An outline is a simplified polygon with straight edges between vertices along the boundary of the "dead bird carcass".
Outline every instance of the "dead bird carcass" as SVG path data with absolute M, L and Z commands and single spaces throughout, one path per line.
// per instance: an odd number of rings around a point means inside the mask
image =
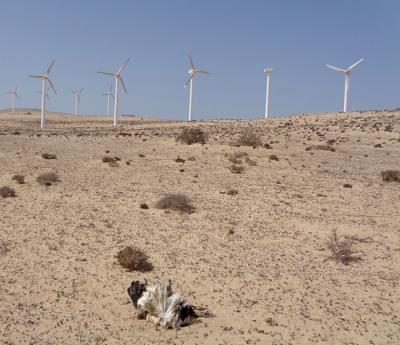
M 171 327 L 176 329 L 182 326 L 190 324 L 197 316 L 193 308 L 180 293 L 172 292 L 170 279 L 158 283 L 152 286 L 148 286 L 138 281 L 133 281 L 127 290 L 134 306 L 137 310 L 137 317 L 141 319 L 147 318 L 146 319 L 166 329 Z

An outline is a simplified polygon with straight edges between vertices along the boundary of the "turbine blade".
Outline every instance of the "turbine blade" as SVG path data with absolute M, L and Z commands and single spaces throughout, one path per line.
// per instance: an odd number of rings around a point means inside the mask
M 77 96 L 78 103 L 80 103 L 80 95 L 78 93 Z
M 56 95 L 57 95 L 56 89 L 55 88 L 51 80 L 49 79 L 46 80 L 48 81 L 51 88 Z
M 20 99 L 19 95 L 16 93 L 15 92 L 15 96 L 18 98 L 16 99 Z
M 362 58 L 348 68 L 349 72 L 351 70 L 359 64 L 364 61 L 364 58 Z
M 81 88 L 79 91 L 79 93 L 83 92 L 84 90 L 84 88 Z
M 111 92 L 110 96 L 115 100 L 115 98 L 113 94 Z
M 34 78 L 43 79 L 44 76 L 40 75 L 30 75 L 27 77 Z
M 339 68 L 335 66 L 329 65 L 328 64 L 325 66 L 336 71 L 342 72 L 346 72 L 346 70 Z
M 197 72 L 208 75 L 210 75 L 212 74 L 204 70 L 198 70 Z
M 188 52 L 188 56 L 190 65 L 193 70 L 195 70 L 195 66 L 191 55 L 190 52 Z
M 130 59 L 129 57 L 121 66 L 118 71 L 118 74 L 122 73 L 123 69 L 124 70 Z
M 108 72 L 98 71 L 97 73 L 101 74 L 106 75 L 114 76 L 115 78 L 116 74 L 117 73 Z
M 190 82 L 193 78 L 195 74 L 194 72 L 192 75 L 191 73 L 191 75 L 185 84 L 184 87 L 187 87 L 188 86 Z
M 112 90 L 113 86 L 111 84 L 109 91 L 111 94 L 112 92 Z
M 127 90 L 124 82 L 122 78 L 119 78 L 120 81 L 122 86 L 123 86 L 123 88 L 126 94 L 127 94 Z
M 45 95 L 47 100 L 49 101 L 50 99 L 49 95 L 46 93 Z M 41 92 L 40 91 L 40 93 L 41 93 Z
M 53 60 L 49 66 L 46 72 L 46 73 L 48 76 L 51 71 L 55 62 L 54 58 Z

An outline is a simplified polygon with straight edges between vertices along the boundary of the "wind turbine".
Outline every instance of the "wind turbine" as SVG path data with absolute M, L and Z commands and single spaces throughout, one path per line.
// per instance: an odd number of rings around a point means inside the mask
M 29 75 L 29 77 L 34 78 L 40 79 L 42 80 L 42 84 L 41 105 L 41 128 L 44 128 L 45 122 L 45 112 L 46 100 L 45 95 L 47 94 L 46 90 L 47 82 L 49 83 L 50 87 L 57 96 L 57 93 L 52 82 L 49 78 L 49 75 L 55 62 L 55 60 L 53 60 L 47 69 L 44 75 Z
M 189 100 L 189 104 L 188 121 L 191 121 L 192 117 L 192 110 L 193 90 L 193 82 L 194 76 L 198 73 L 209 75 L 212 74 L 204 70 L 200 70 L 196 69 L 195 64 L 194 66 L 193 60 L 190 53 L 188 53 L 188 56 L 191 69 L 188 71 L 189 77 L 185 85 L 185 89 L 190 83 Z
M 118 102 L 119 86 L 119 82 L 121 82 L 121 84 L 126 94 L 127 94 L 127 90 L 124 82 L 121 76 L 122 71 L 123 71 L 130 59 L 128 58 L 120 67 L 118 71 L 119 72 L 113 73 L 115 72 L 102 72 L 100 71 L 97 73 L 112 76 L 115 78 L 115 90 L 114 115 L 113 126 L 116 126 L 117 124 Z
M 266 96 L 265 113 L 265 118 L 267 119 L 269 116 L 269 93 L 270 77 L 272 73 L 273 69 L 271 68 L 267 68 L 263 70 L 266 75 Z
M 78 112 L 78 103 L 80 103 L 80 93 L 85 89 L 83 88 L 82 88 L 78 90 L 70 90 L 72 94 L 73 92 L 74 98 L 74 115 L 77 116 Z
M 7 94 L 11 94 L 12 100 L 12 105 L 11 110 L 12 108 L 12 113 L 14 113 L 14 110 L 15 98 L 20 99 L 19 95 L 17 93 L 18 86 L 16 86 L 15 89 L 11 90 L 8 92 L 7 93 Z
M 108 92 L 102 94 L 103 96 L 107 96 L 107 117 L 109 116 L 110 106 L 110 98 L 111 96 L 114 100 L 115 99 L 113 94 L 112 91 L 112 86 L 110 86 L 110 88 Z
M 346 69 L 339 68 L 335 66 L 329 65 L 325 66 L 336 71 L 344 73 L 345 77 L 344 99 L 344 105 L 343 112 L 347 112 L 348 106 L 348 101 L 349 85 L 349 81 L 350 75 L 353 69 L 362 62 L 365 60 L 362 58 Z

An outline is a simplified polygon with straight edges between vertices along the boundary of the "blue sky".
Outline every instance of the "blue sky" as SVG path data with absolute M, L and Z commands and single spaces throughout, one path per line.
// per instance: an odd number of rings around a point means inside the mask
M 15 0 L 2 3 L 0 17 L 1 48 L 0 57 L 0 108 L 11 107 L 5 91 L 19 84 L 21 99 L 18 105 L 25 107 L 40 107 L 39 80 L 26 78 L 28 74 L 44 72 L 51 59 L 57 59 L 51 75 L 59 95 L 51 95 L 50 110 L 68 112 L 73 112 L 73 99 L 69 89 L 84 87 L 80 111 L 87 114 L 105 113 L 106 99 L 100 95 L 112 84 L 112 79 L 96 74 L 97 70 L 115 70 L 128 57 L 132 58 L 123 75 L 129 91 L 121 96 L 120 109 L 121 113 L 155 116 L 159 118 L 182 119 L 187 117 L 188 91 L 182 87 L 187 78 L 187 51 L 190 50 L 197 65 L 211 72 L 212 76 L 199 76 L 195 81 L 193 119 L 210 118 L 259 118 L 264 114 L 264 67 L 274 67 L 271 83 L 271 112 L 273 116 L 309 112 L 338 111 L 342 109 L 344 76 L 323 66 L 327 63 L 347 67 L 361 57 L 366 59 L 351 75 L 349 109 L 372 109 L 392 108 L 400 106 L 400 1 L 396 0 L 247 0 L 114 0 L 68 0 Z

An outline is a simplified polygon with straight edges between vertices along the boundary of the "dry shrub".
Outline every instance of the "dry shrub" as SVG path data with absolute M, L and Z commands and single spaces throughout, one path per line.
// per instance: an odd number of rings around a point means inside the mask
M 38 176 L 37 179 L 38 182 L 46 186 L 51 186 L 53 183 L 60 182 L 59 176 L 55 173 L 53 172 L 49 172 Z
M 5 186 L 0 188 L 0 195 L 2 198 L 15 197 L 16 195 L 16 194 L 15 190 L 7 186 Z
M 227 156 L 229 161 L 234 164 L 242 164 L 242 162 L 241 158 L 247 157 L 249 155 L 245 152 L 233 152 Z
M 384 182 L 400 182 L 400 170 L 387 170 L 381 172 L 381 175 Z
M 342 263 L 346 265 L 353 261 L 358 261 L 362 259 L 358 256 L 355 256 L 356 252 L 353 249 L 354 239 L 345 236 L 339 238 L 337 234 L 336 230 L 334 230 L 329 238 L 327 242 L 327 246 L 331 251 L 333 255 L 327 259 L 333 259 Z
M 336 150 L 336 149 L 329 145 L 325 145 L 319 144 L 321 145 L 314 145 L 310 146 L 305 149 L 306 151 L 317 150 L 322 150 L 326 151 L 335 152 Z
M 279 159 L 277 155 L 273 154 L 272 154 L 270 155 L 269 156 L 269 160 L 279 161 Z
M 252 166 L 256 166 L 257 164 L 257 162 L 253 160 L 248 157 L 245 157 L 245 161 L 248 165 Z
M 24 178 L 24 176 L 22 175 L 14 175 L 12 178 L 12 180 L 16 181 L 19 184 L 23 184 L 25 183 Z
M 118 157 L 105 156 L 102 158 L 102 162 L 107 163 L 108 163 L 110 167 L 117 167 L 119 166 L 118 161 L 122 160 Z
M 262 141 L 260 135 L 256 133 L 253 129 L 249 128 L 245 128 L 241 133 L 237 141 L 237 145 L 240 146 L 246 146 L 257 147 L 262 145 Z
M 127 269 L 130 271 L 148 271 L 152 269 L 152 265 L 148 261 L 148 256 L 142 251 L 138 249 L 131 246 L 128 246 L 121 250 L 120 250 L 116 256 L 118 262 L 122 267 Z
M 208 135 L 202 129 L 197 127 L 193 127 L 189 128 L 185 127 L 180 134 L 176 137 L 176 141 L 179 142 L 190 145 L 196 143 L 204 144 L 206 143 L 208 139 Z
M 55 154 L 49 153 L 43 153 L 42 156 L 42 158 L 47 159 L 57 159 L 57 156 Z
M 227 194 L 230 195 L 237 195 L 239 193 L 238 190 L 231 188 L 229 190 L 228 188 Z
M 229 170 L 233 173 L 237 174 L 241 174 L 244 173 L 245 169 L 243 166 L 232 164 L 229 168 Z
M 157 203 L 155 207 L 159 209 L 167 209 L 177 211 L 179 211 L 183 213 L 193 213 L 195 208 L 192 204 L 192 202 L 190 198 L 185 195 L 181 194 L 168 194 L 161 198 Z

